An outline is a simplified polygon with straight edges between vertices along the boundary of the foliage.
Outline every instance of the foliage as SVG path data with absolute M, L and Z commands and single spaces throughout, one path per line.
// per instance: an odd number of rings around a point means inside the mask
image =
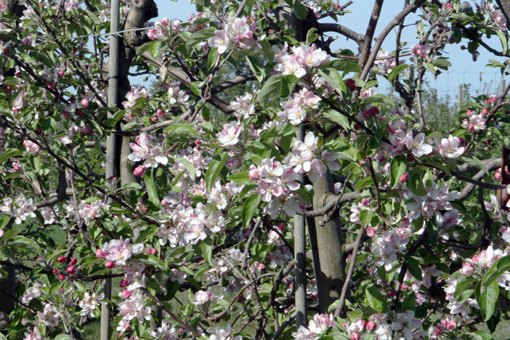
M 447 44 L 466 43 L 475 60 L 478 48 L 488 48 L 482 39 L 499 37 L 502 52 L 489 48 L 496 55 L 507 56 L 508 44 L 505 16 L 491 1 L 470 9 L 458 2 L 412 0 L 386 28 L 403 27 L 406 16 L 421 7 L 424 13 L 416 25 L 418 40 L 410 50 L 380 51 L 383 34 L 369 47 L 363 41 L 373 42 L 375 26 L 367 28 L 365 40 L 338 26 L 321 26 L 319 19 L 353 14 L 333 2 L 223 1 L 202 1 L 188 23 L 163 19 L 142 33 L 128 30 L 155 16 L 154 3 L 146 0 L 124 4 L 123 62 L 143 73 L 159 71 L 162 82 L 151 90 L 128 84 L 126 69 L 119 79 L 119 105 L 108 105 L 109 64 L 103 62 L 108 45 L 104 36 L 110 29 L 110 7 L 98 0 L 0 3 L 0 57 L 2 65 L 0 104 L 0 258 L 3 300 L 14 302 L 14 309 L 6 311 L 0 330 L 8 339 L 79 339 L 89 332 L 83 325 L 101 318 L 101 303 L 111 304 L 114 335 L 125 339 L 262 339 L 397 339 L 432 338 L 490 339 L 498 324 L 510 319 L 510 276 L 508 202 L 496 199 L 495 190 L 508 193 L 507 170 L 501 168 L 500 147 L 508 144 L 509 105 L 504 98 L 482 94 L 464 103 L 459 113 L 438 106 L 449 119 L 437 118 L 437 97 L 424 90 L 424 74 L 439 76 L 452 65 L 441 53 Z M 360 52 L 330 50 L 326 32 L 342 33 L 359 42 Z M 400 98 L 374 93 L 374 88 L 384 76 Z M 114 279 L 115 287 L 111 298 L 101 289 L 102 281 Z M 416 70 L 416 80 L 405 82 L 403 72 L 411 66 Z M 303 253 L 299 243 L 305 219 L 308 232 Z M 507 63 L 494 60 L 488 65 L 509 73 Z

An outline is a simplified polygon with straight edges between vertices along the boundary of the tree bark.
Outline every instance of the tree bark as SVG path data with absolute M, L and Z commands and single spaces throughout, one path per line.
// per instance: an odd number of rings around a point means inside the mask
M 341 292 L 345 279 L 345 261 L 342 246 L 344 242 L 342 225 L 338 216 L 323 224 L 323 217 L 315 217 L 315 227 L 309 224 L 310 234 L 315 234 L 317 244 L 312 246 L 312 252 L 314 256 L 314 266 L 316 277 L 319 302 L 319 309 L 320 313 L 327 313 L 330 305 L 340 298 Z M 334 189 L 334 185 L 331 173 L 328 171 L 325 177 L 318 179 L 314 184 L 313 210 L 321 209 L 327 204 L 329 195 L 333 195 Z M 318 251 L 313 251 L 314 247 Z

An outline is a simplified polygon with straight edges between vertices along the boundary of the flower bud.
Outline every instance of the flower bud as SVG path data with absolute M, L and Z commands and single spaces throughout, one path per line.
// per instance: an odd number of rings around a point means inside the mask
M 124 279 L 119 282 L 119 286 L 123 288 L 127 287 L 129 284 L 129 282 L 125 279 Z
M 361 204 L 365 207 L 367 207 L 369 204 L 369 200 L 367 198 L 363 198 L 361 202 Z
M 368 237 L 373 238 L 376 234 L 376 230 L 372 227 L 370 226 L 366 228 L 366 233 Z
M 63 256 L 61 256 L 57 258 L 58 262 L 63 263 L 67 262 L 66 261 L 66 258 Z
M 373 321 L 368 321 L 367 326 L 366 324 L 366 329 L 369 331 L 375 331 L 375 330 L 377 327 L 376 323 Z
M 145 168 L 141 167 L 143 166 L 139 166 L 135 168 L 133 172 L 134 175 L 139 177 L 143 176 L 145 172 Z
M 59 274 L 58 276 L 60 280 L 65 280 L 65 276 L 63 274 Z
M 407 173 L 404 173 L 401 177 L 399 181 L 402 183 L 404 183 L 408 180 L 408 176 Z
M 105 267 L 109 269 L 112 269 L 115 265 L 116 264 L 112 261 L 108 261 L 105 263 Z
M 74 265 L 78 262 L 76 258 L 72 258 L 70 262 L 72 266 L 73 265 Z
M 347 79 L 346 84 L 350 91 L 354 91 L 356 88 L 355 81 L 351 78 L 349 79 Z
M 96 256 L 102 259 L 104 259 L 106 255 L 103 251 L 102 249 L 98 249 L 97 251 L 96 249 Z
M 80 103 L 83 108 L 87 108 L 89 104 L 89 101 L 88 100 L 84 98 L 85 99 L 82 99 Z
M 126 289 L 121 292 L 121 296 L 123 299 L 127 299 L 131 296 L 132 292 L 131 292 Z
M 473 274 L 475 270 L 474 266 L 470 263 L 466 262 L 465 263 L 464 262 L 460 271 L 463 276 L 469 276 L 473 275 Z
M 351 333 L 350 339 L 353 340 L 359 340 L 361 339 L 361 335 L 359 333 L 355 332 L 353 333 Z
M 75 267 L 76 266 L 72 265 L 67 268 L 67 272 L 70 274 L 74 274 L 75 272 Z

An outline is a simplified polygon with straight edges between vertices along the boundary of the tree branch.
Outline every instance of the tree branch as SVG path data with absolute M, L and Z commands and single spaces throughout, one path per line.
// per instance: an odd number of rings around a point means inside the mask
M 355 41 L 358 45 L 363 45 L 364 39 L 365 41 L 365 36 L 337 23 L 320 23 L 320 29 L 324 32 L 335 32 Z

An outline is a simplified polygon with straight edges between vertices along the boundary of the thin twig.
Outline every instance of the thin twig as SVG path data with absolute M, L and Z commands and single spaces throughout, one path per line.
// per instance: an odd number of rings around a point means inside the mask
M 361 242 L 362 236 L 366 229 L 362 226 L 357 237 L 352 255 L 351 260 L 345 281 L 342 289 L 339 303 L 334 313 L 334 317 L 339 317 L 344 305 L 346 297 L 347 292 L 349 288 L 350 281 L 352 277 L 358 252 L 359 246 Z

